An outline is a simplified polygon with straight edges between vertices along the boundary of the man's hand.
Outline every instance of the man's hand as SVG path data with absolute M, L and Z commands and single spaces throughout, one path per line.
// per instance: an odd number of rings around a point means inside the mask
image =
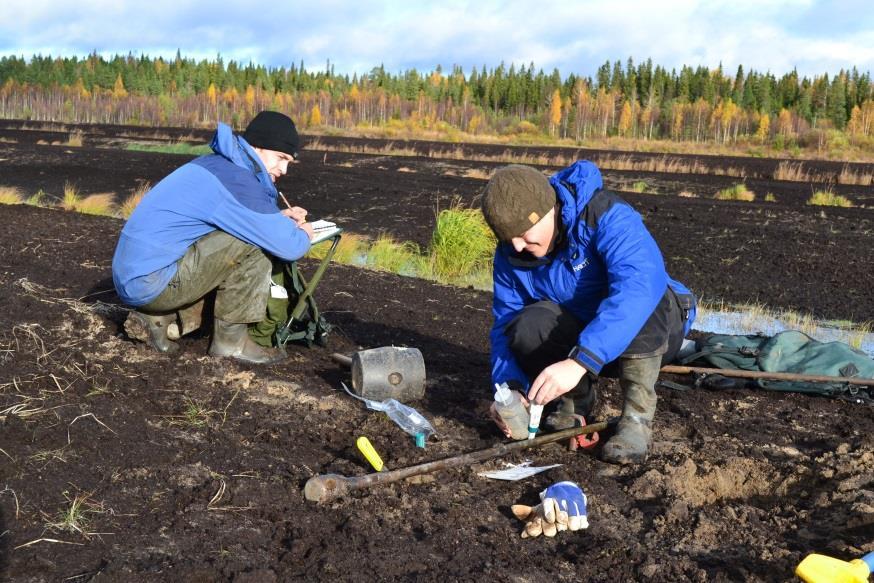
M 298 225 L 300 229 L 301 229 L 305 232 L 306 232 L 310 240 L 312 240 L 314 235 L 314 230 L 313 232 L 312 224 L 307 222 Z
M 493 401 L 490 407 L 489 413 L 491 418 L 506 437 L 511 438 L 511 432 L 509 428 L 497 412 L 497 404 Z M 529 406 L 529 401 L 522 395 L 520 395 L 521 401 L 526 408 Z
M 546 367 L 532 383 L 527 396 L 532 403 L 544 405 L 575 388 L 587 371 L 580 363 L 572 359 L 566 359 Z
M 306 210 L 301 207 L 296 206 L 291 208 L 283 209 L 279 212 L 289 218 L 293 220 L 300 226 L 306 223 L 306 217 L 308 213 Z

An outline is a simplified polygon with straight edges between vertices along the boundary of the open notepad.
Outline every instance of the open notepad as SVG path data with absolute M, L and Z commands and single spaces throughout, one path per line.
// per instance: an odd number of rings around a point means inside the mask
M 324 220 L 317 220 L 310 223 L 314 234 L 311 240 L 311 245 L 320 242 L 333 236 L 342 231 L 342 229 L 332 222 Z

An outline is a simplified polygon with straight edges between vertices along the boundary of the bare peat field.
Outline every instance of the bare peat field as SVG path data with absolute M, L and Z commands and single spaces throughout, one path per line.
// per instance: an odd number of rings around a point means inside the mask
M 126 313 L 111 290 L 110 259 L 122 220 L 19 205 L 0 207 L 0 451 L 0 579 L 16 581 L 69 581 L 491 580 L 791 581 L 795 564 L 812 550 L 848 559 L 874 549 L 874 416 L 869 406 L 797 395 L 747 391 L 659 390 L 654 453 L 642 467 L 618 468 L 556 445 L 505 460 L 565 465 L 518 483 L 494 482 L 477 476 L 478 471 L 500 467 L 500 460 L 360 492 L 320 507 L 303 499 L 302 486 L 314 474 L 364 475 L 369 469 L 353 445 L 357 435 L 367 435 L 393 469 L 490 446 L 500 441 L 487 418 L 489 293 L 332 265 L 316 295 L 336 330 L 329 348 L 292 348 L 287 362 L 261 369 L 205 356 L 209 337 L 201 332 L 183 340 L 179 356 L 158 355 L 127 340 L 120 328 Z M 760 302 L 831 318 L 872 319 L 872 230 L 871 187 L 836 187 L 859 206 L 847 209 L 805 206 L 813 186 L 801 182 L 745 181 L 760 197 L 773 192 L 777 203 L 713 201 L 712 194 L 738 180 L 723 176 L 605 172 L 605 181 L 641 211 L 663 250 L 670 272 L 709 299 Z M 307 151 L 279 188 L 317 217 L 333 218 L 358 234 L 384 233 L 425 245 L 430 237 L 435 211 L 457 197 L 472 202 L 495 163 Z M 105 148 L 124 141 L 105 126 L 99 140 L 87 132 L 82 146 L 61 145 L 69 131 L 37 137 L 33 130 L 0 129 L 0 184 L 59 197 L 65 182 L 74 182 L 83 194 L 114 192 L 122 199 L 141 181 L 155 182 L 188 158 Z M 421 450 L 382 414 L 369 412 L 338 389 L 347 374 L 330 360 L 329 353 L 390 344 L 416 346 L 424 353 L 429 377 L 427 395 L 417 406 L 435 425 L 440 437 Z M 589 495 L 589 530 L 523 542 L 509 505 L 535 502 L 540 489 L 559 479 L 576 479 Z M 597 417 L 618 414 L 617 386 L 602 378 L 605 401 Z M 654 185 L 658 195 L 627 192 L 637 180 Z M 699 198 L 680 198 L 679 189 L 694 191 Z

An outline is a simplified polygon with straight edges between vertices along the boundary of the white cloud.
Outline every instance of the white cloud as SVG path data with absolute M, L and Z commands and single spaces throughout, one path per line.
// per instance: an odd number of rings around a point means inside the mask
M 390 72 L 413 67 L 423 70 L 460 64 L 468 71 L 474 66 L 534 62 L 538 68 L 590 75 L 606 60 L 625 62 L 630 55 L 637 63 L 647 58 L 670 69 L 686 65 L 715 67 L 719 62 L 731 74 L 738 65 L 779 75 L 794 68 L 808 76 L 854 66 L 864 71 L 874 68 L 874 20 L 865 0 L 848 0 L 857 17 L 849 18 L 825 0 L 677 0 L 672 2 L 595 0 L 561 2 L 509 0 L 422 2 L 325 0 L 318 4 L 298 0 L 268 4 L 249 1 L 224 4 L 199 0 L 156 0 L 141 4 L 102 0 L 81 0 L 74 4 L 49 0 L 10 3 L 0 27 L 0 54 L 84 55 L 93 50 L 103 53 L 175 54 L 177 48 L 195 58 L 213 58 L 217 53 L 226 58 L 284 67 L 303 59 L 309 68 L 322 68 L 329 58 L 339 72 L 366 72 L 383 62 Z

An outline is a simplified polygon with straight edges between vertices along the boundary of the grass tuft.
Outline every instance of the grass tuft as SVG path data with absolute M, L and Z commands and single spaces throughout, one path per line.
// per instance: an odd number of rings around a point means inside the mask
M 57 516 L 54 520 L 46 523 L 46 527 L 52 531 L 79 534 L 87 538 L 94 533 L 89 533 L 90 515 L 104 513 L 103 504 L 91 501 L 91 493 L 80 493 L 71 498 L 69 493 L 65 491 L 63 495 L 68 504 Z
M 773 175 L 773 180 L 792 181 L 810 181 L 810 173 L 804 168 L 803 163 L 797 163 L 784 161 L 779 163 Z
M 648 189 L 648 184 L 644 181 L 637 181 L 632 184 L 631 191 L 638 193 L 646 193 Z
M 70 147 L 82 147 L 83 145 L 84 134 L 80 131 L 74 131 L 69 134 L 68 139 L 63 145 Z
M 429 251 L 432 274 L 438 281 L 445 282 L 489 267 L 495 250 L 496 240 L 479 209 L 463 207 L 460 203 L 455 203 L 449 208 L 439 212 Z
M 367 240 L 363 237 L 354 233 L 344 232 L 335 251 L 332 261 L 342 264 L 349 265 L 353 265 L 360 264 L 361 260 L 366 254 L 368 246 Z M 324 243 L 311 247 L 306 257 L 317 259 L 323 259 L 330 248 L 330 244 Z
M 755 193 L 747 189 L 746 184 L 740 183 L 732 187 L 721 190 L 714 196 L 718 200 L 728 200 L 750 202 L 755 201 Z
M 824 191 L 816 191 L 807 202 L 806 205 L 821 206 L 828 206 L 849 208 L 854 206 L 852 202 L 847 198 L 841 195 L 836 194 L 830 190 L 826 190 Z
M 128 219 L 139 204 L 145 195 L 151 188 L 151 183 L 143 181 L 132 191 L 130 196 L 123 201 L 119 208 L 119 213 L 124 219 Z
M 80 194 L 77 187 L 70 183 L 66 183 L 64 187 L 64 194 L 61 205 L 64 210 L 78 212 L 85 214 L 103 216 L 112 216 L 115 214 L 114 193 L 103 193 L 90 195 L 83 198 Z
M 210 154 L 213 152 L 209 145 L 203 144 L 193 144 L 182 142 L 174 142 L 167 144 L 143 144 L 131 143 L 127 145 L 126 149 L 134 151 L 138 151 L 197 156 L 201 155 Z
M 44 207 L 49 205 L 46 202 L 46 198 L 47 196 L 44 190 L 40 189 L 37 192 L 26 199 L 25 204 L 33 206 Z
M 764 200 L 766 202 L 777 202 L 777 200 L 774 194 L 770 192 L 769 192 L 765 195 Z
M 370 245 L 366 255 L 367 266 L 375 270 L 404 274 L 416 274 L 421 270 L 417 269 L 421 261 L 419 246 L 412 242 L 398 242 L 388 235 L 381 235 Z
M 0 204 L 23 204 L 25 201 L 19 189 L 15 187 L 0 186 Z

